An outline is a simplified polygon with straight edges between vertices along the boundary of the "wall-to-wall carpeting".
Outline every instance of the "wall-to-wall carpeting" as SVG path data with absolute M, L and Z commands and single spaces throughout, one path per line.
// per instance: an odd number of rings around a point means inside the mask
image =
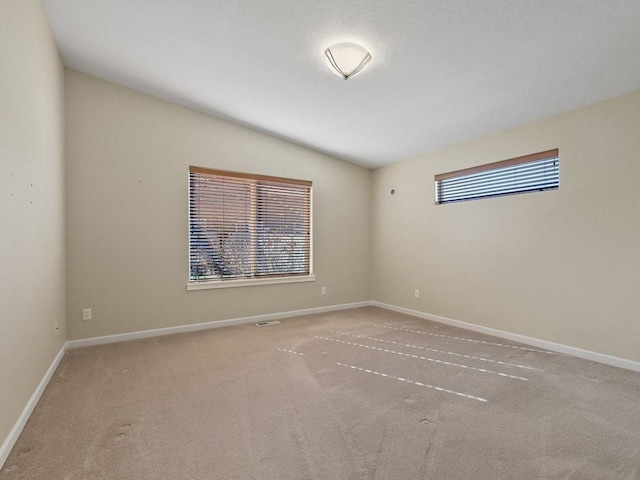
M 504 479 L 639 479 L 640 471 L 640 374 L 635 373 L 371 307 L 289 319 L 272 326 L 245 325 L 78 349 L 68 351 L 1 472 L 1 480 L 116 479 L 449 479 L 497 480 Z

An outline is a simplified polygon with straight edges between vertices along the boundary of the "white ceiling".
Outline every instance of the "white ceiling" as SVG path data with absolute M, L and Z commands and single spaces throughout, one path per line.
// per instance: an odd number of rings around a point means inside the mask
M 368 167 L 376 167 L 618 95 L 640 89 L 640 0 L 107 0 L 43 0 L 65 65 L 70 67 L 229 120 Z M 345 81 L 329 71 L 323 55 L 324 48 L 339 41 L 354 41 L 368 48 L 373 58 L 361 75 Z

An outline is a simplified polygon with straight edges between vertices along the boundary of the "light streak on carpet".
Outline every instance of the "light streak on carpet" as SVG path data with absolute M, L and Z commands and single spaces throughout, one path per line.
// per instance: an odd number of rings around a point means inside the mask
M 482 402 L 487 402 L 487 400 L 483 398 L 468 394 L 428 384 L 399 377 L 392 376 L 392 375 L 361 367 L 340 363 L 338 361 L 337 365 L 348 368 L 378 376 L 392 379 L 406 383 L 435 390 L 440 392 L 452 394 L 458 396 L 475 400 Z
M 277 348 L 277 350 L 284 352 L 293 354 L 301 356 L 304 356 L 304 354 L 299 352 L 294 351 L 280 348 Z
M 409 344 L 372 337 L 368 337 L 339 331 L 331 331 L 333 333 L 368 340 L 378 341 L 395 345 L 424 350 L 470 359 L 493 363 L 505 366 L 538 371 L 543 371 L 533 367 L 490 359 L 453 352 L 441 350 L 435 348 Z
M 545 350 L 541 350 L 528 347 L 524 347 L 506 344 L 496 343 L 454 336 L 445 335 L 422 331 L 381 325 L 371 324 L 371 326 L 384 328 L 420 334 L 452 339 L 482 344 L 502 347 L 522 350 L 555 355 L 563 355 L 558 353 Z
M 314 336 L 316 338 L 334 342 L 368 349 L 397 355 L 431 362 L 448 366 L 456 367 L 472 371 L 476 371 L 482 373 L 491 374 L 524 381 L 529 381 L 528 378 L 512 375 L 501 372 L 494 371 L 446 361 L 416 355 L 403 352 L 398 352 L 393 350 L 385 349 L 368 345 L 340 340 L 328 337 Z

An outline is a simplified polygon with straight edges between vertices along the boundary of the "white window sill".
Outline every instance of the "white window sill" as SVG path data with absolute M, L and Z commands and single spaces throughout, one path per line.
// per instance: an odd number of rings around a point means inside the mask
M 312 275 L 274 278 L 256 279 L 228 280 L 218 280 L 206 282 L 200 282 L 188 283 L 186 287 L 189 290 L 199 290 L 225 288 L 240 287 L 293 283 L 310 282 L 315 281 L 315 275 L 311 274 Z

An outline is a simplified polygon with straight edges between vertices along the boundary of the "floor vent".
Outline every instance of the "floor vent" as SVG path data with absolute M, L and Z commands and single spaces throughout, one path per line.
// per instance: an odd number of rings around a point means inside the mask
M 273 320 L 269 321 L 265 321 L 254 324 L 259 327 L 273 325 L 280 324 L 281 322 L 277 320 Z

